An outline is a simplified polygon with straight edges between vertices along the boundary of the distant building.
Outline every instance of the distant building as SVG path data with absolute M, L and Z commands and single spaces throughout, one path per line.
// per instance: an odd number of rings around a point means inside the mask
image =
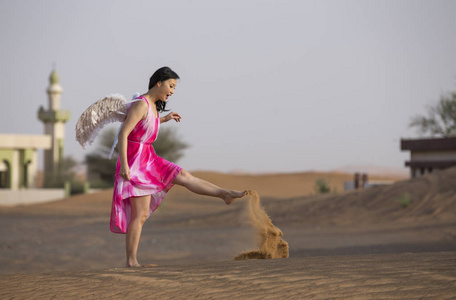
M 354 179 L 351 181 L 344 181 L 344 191 L 356 190 L 360 189 L 364 189 L 375 186 L 381 186 L 393 184 L 396 181 L 392 180 L 373 180 L 375 181 L 369 180 L 368 173 L 355 173 L 354 175 Z
M 28 135 L 6 134 L 0 134 L 0 188 L 15 190 L 22 188 L 35 188 L 37 184 L 37 172 L 38 162 L 37 149 L 51 149 L 51 140 L 50 136 L 42 135 Z
M 38 172 L 38 149 L 44 149 L 44 172 L 58 177 L 61 171 L 63 156 L 64 130 L 64 123 L 69 120 L 70 115 L 69 111 L 60 110 L 60 100 L 62 89 L 58 82 L 57 72 L 53 71 L 50 76 L 50 84 L 47 90 L 49 98 L 49 107 L 46 111 L 42 106 L 39 110 L 38 115 L 39 119 L 45 123 L 45 135 L 9 134 L 0 134 L 0 205 L 12 205 L 43 202 L 63 198 L 65 195 L 65 191 L 62 187 L 58 189 L 41 189 L 37 188 Z
M 44 155 L 44 174 L 48 177 L 55 178 L 61 175 L 64 153 L 64 133 L 65 135 L 64 124 L 70 119 L 70 112 L 67 110 L 61 110 L 60 107 L 61 94 L 63 90 L 59 83 L 59 79 L 55 69 L 51 74 L 49 79 L 50 84 L 47 90 L 49 101 L 49 108 L 45 110 L 42 106 L 39 108 L 38 117 L 45 125 L 45 134 L 51 137 L 51 147 L 49 150 L 45 150 Z
M 405 162 L 405 166 L 410 167 L 411 179 L 426 174 L 431 173 L 435 170 L 440 170 L 455 166 L 456 166 L 456 137 L 450 137 L 446 138 L 438 138 L 416 139 L 401 139 L 401 151 L 411 151 L 410 160 Z
M 38 115 L 39 119 L 45 123 L 45 135 L 9 134 L 0 134 L 0 188 L 15 190 L 25 188 L 33 188 L 37 187 L 38 156 L 37 149 L 44 149 L 44 172 L 48 174 L 53 174 L 58 176 L 63 158 L 64 128 L 64 123 L 69 120 L 70 115 L 69 111 L 60 110 L 60 100 L 63 89 L 59 84 L 58 76 L 54 69 L 49 78 L 50 83 L 47 91 L 49 99 L 49 107 L 46 111 L 42 106 L 39 110 Z

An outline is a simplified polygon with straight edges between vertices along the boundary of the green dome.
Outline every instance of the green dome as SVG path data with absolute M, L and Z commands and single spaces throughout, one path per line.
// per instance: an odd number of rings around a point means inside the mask
M 50 84 L 58 84 L 59 80 L 59 78 L 56 71 L 54 70 L 53 70 L 49 78 L 50 82 Z

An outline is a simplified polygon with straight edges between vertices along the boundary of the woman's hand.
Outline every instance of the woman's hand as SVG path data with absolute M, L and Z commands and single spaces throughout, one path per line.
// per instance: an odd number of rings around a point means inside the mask
M 119 175 L 126 180 L 130 180 L 130 169 L 128 165 L 124 165 L 122 163 L 119 171 Z
M 179 122 L 181 121 L 181 117 L 178 113 L 174 112 L 172 112 L 170 113 L 164 117 L 161 118 L 161 123 L 167 122 L 171 120 L 176 120 L 174 121 Z

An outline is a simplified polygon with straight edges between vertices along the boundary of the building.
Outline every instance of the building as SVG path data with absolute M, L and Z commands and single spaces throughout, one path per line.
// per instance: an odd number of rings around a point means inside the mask
M 411 151 L 410 160 L 405 162 L 405 166 L 410 167 L 411 179 L 426 174 L 431 173 L 436 170 L 440 170 L 455 166 L 456 166 L 456 137 L 448 137 L 446 138 L 409 139 L 401 139 L 401 151 L 407 151 L 405 150 Z
M 50 80 L 50 84 L 47 90 L 49 101 L 49 107 L 46 111 L 41 105 L 38 112 L 38 118 L 45 124 L 45 134 L 51 137 L 51 148 L 44 151 L 44 174 L 49 178 L 56 178 L 61 175 L 62 166 L 64 155 L 64 134 L 65 136 L 64 124 L 70 119 L 70 112 L 67 110 L 61 110 L 60 105 L 61 95 L 63 90 L 59 83 L 59 79 L 55 69 L 51 74 L 49 80 Z
M 37 185 L 37 176 L 38 160 L 37 149 L 51 149 L 51 140 L 50 136 L 42 135 L 28 135 L 6 134 L 0 134 L 0 188 L 15 190 L 23 188 L 35 188 Z
M 65 195 L 65 191 L 62 186 L 56 189 L 43 189 L 37 188 L 38 164 L 38 149 L 44 149 L 44 172 L 54 176 L 58 176 L 62 166 L 63 158 L 64 130 L 64 123 L 69 120 L 70 115 L 69 111 L 60 110 L 60 102 L 61 94 L 63 90 L 59 84 L 57 74 L 54 70 L 49 77 L 50 84 L 47 90 L 49 101 L 49 108 L 46 110 L 41 106 L 38 112 L 38 118 L 45 123 L 45 135 L 7 134 L 0 134 L 0 205 L 13 205 L 44 202 L 57 199 L 62 199 Z

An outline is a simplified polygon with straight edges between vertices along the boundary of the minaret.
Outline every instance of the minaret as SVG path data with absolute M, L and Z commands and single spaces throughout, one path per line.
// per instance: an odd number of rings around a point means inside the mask
M 57 178 L 61 174 L 63 159 L 64 133 L 64 124 L 70 119 L 70 112 L 67 110 L 60 110 L 60 101 L 63 90 L 59 83 L 59 78 L 55 70 L 53 70 L 49 78 L 50 82 L 47 92 L 49 99 L 49 108 L 46 110 L 41 106 L 38 112 L 38 118 L 45 124 L 45 134 L 51 136 L 52 145 L 50 150 L 45 150 L 44 157 L 44 170 L 45 178 L 50 178 L 46 176 L 53 178 Z

